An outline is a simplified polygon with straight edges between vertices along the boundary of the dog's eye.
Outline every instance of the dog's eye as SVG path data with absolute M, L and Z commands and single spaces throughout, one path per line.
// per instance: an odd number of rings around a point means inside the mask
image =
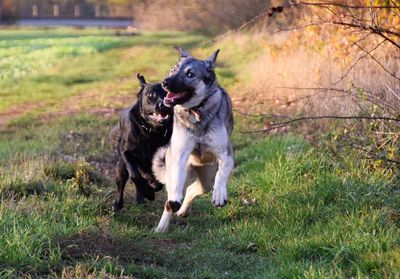
M 188 71 L 187 70 L 186 75 L 188 78 L 192 78 L 196 76 L 190 71 Z

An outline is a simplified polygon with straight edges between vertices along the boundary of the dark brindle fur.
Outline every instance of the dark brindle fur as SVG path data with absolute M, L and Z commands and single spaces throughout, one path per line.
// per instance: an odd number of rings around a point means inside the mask
M 144 77 L 139 74 L 137 75 L 141 85 L 137 101 L 132 107 L 127 109 L 122 112 L 118 125 L 113 128 L 110 134 L 116 158 L 115 170 L 117 189 L 117 197 L 114 206 L 114 211 L 120 211 L 123 206 L 123 196 L 126 183 L 129 177 L 136 187 L 136 199 L 138 203 L 143 203 L 143 198 L 154 200 L 156 191 L 162 190 L 163 185 L 156 180 L 152 172 L 152 157 L 159 147 L 168 143 L 172 133 L 172 122 L 173 110 L 162 103 L 166 93 L 159 83 L 151 84 L 146 83 Z

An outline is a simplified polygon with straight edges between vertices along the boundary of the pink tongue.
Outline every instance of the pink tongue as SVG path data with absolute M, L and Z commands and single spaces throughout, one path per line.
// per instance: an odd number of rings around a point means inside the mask
M 181 93 L 177 93 L 177 94 L 169 92 L 168 92 L 166 96 L 167 99 L 171 99 L 172 100 L 178 98 L 183 94 Z
M 175 98 L 174 97 L 174 94 L 170 92 L 168 92 L 166 96 L 166 98 L 171 99 Z

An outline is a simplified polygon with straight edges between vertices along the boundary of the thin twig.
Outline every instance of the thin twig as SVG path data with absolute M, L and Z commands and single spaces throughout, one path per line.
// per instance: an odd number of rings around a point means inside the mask
M 334 88 L 314 87 L 275 87 L 277 88 L 281 88 L 295 90 L 303 90 L 324 91 L 331 91 L 348 94 L 352 97 L 355 97 L 360 99 L 360 97 L 356 96 L 351 90 L 347 90 L 338 88 Z M 390 104 L 384 101 L 380 100 L 378 101 L 382 104 L 377 103 L 377 101 L 370 97 L 376 95 L 372 92 L 365 89 L 361 89 L 364 92 L 369 95 L 366 96 L 364 100 L 372 103 L 376 105 L 381 108 L 383 108 L 387 110 L 389 108 L 393 110 L 395 112 L 399 111 L 398 110 Z M 361 88 L 353 88 L 356 90 L 361 90 L 359 89 Z M 383 104 L 386 107 L 382 107 Z
M 386 40 L 384 40 L 378 44 L 372 49 L 362 55 L 356 59 L 356 60 L 348 69 L 345 74 L 340 77 L 337 81 L 332 84 L 335 85 L 336 85 L 348 76 L 351 71 L 358 63 L 360 61 L 370 55 L 370 53 L 377 49 L 377 48 L 383 44 Z M 356 43 L 354 44 L 358 46 L 358 43 Z
M 385 35 L 384 33 L 396 36 L 396 37 L 400 37 L 400 32 L 395 31 L 391 31 L 391 30 L 379 27 L 375 27 L 367 25 L 350 23 L 341 21 L 332 21 L 331 23 L 336 25 L 340 25 L 350 27 L 356 28 L 364 30 L 369 30 L 385 39 L 395 46 L 400 49 L 400 44 L 399 44 L 390 38 Z
M 393 163 L 399 165 L 400 165 L 400 161 L 393 160 L 386 157 L 376 156 L 376 154 L 375 154 L 369 150 L 366 149 L 361 146 L 355 145 L 354 144 L 350 146 L 353 147 L 362 151 L 370 155 L 372 157 L 367 157 L 367 159 L 374 159 L 372 160 L 380 159 L 387 162 Z
M 259 133 L 269 131 L 275 129 L 277 129 L 295 122 L 310 120 L 334 119 L 337 120 L 372 120 L 376 121 L 378 120 L 389 121 L 393 121 L 400 122 L 400 118 L 396 118 L 380 116 L 336 116 L 327 115 L 323 116 L 318 116 L 302 117 L 291 119 L 287 121 L 274 123 L 270 124 L 271 127 L 259 130 L 244 131 L 240 132 L 244 134 Z
M 328 6 L 332 6 L 344 8 L 353 9 L 395 9 L 399 7 L 395 5 L 349 5 L 341 3 L 335 2 L 308 2 L 300 1 L 300 3 L 298 4 L 294 4 L 294 6 L 298 5 L 317 6 L 323 6 L 321 7 Z
M 390 92 L 399 100 L 400 100 L 400 98 L 399 94 L 398 94 L 390 87 L 386 84 L 385 85 Z
M 303 29 L 314 26 L 320 26 L 322 24 L 327 23 L 327 21 L 320 21 L 322 22 L 311 23 L 304 25 L 300 26 L 296 26 L 289 28 L 279 28 L 275 31 L 271 32 L 274 34 L 274 33 L 278 33 L 284 31 L 290 31 Z
M 262 117 L 266 116 L 267 117 L 284 118 L 289 118 L 289 116 L 285 115 L 272 114 L 268 113 L 260 114 L 250 114 L 243 112 L 240 111 L 236 109 L 233 109 L 233 111 L 245 116 L 252 117 Z
M 315 87 L 297 87 L 283 86 L 279 86 L 281 87 L 276 87 L 274 88 L 284 89 L 301 90 L 317 90 L 334 91 L 344 93 L 348 93 L 349 91 L 343 89 L 337 88 L 333 88 Z
M 369 51 L 364 48 L 358 44 L 356 44 L 357 47 L 363 51 L 368 55 L 386 72 L 391 76 L 396 79 L 400 81 L 400 78 L 387 69 L 386 68 L 382 63 L 371 54 L 371 51 Z

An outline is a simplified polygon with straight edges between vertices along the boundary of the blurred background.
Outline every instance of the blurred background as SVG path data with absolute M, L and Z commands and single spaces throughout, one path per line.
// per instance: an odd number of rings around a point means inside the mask
M 82 40 L 94 39 L 91 32 L 107 35 L 102 39 L 113 41 L 113 46 L 91 46 L 87 49 L 81 48 L 71 49 L 71 45 L 63 49 L 65 53 L 55 55 L 60 58 L 76 53 L 114 48 L 119 45 L 130 46 L 133 42 L 130 37 L 151 31 L 170 31 L 189 32 L 191 36 L 198 36 L 199 40 L 187 43 L 196 54 L 214 47 L 223 47 L 223 63 L 229 66 L 222 70 L 222 83 L 235 91 L 232 96 L 239 111 L 241 105 L 246 112 L 250 110 L 255 114 L 264 113 L 289 115 L 330 116 L 340 116 L 379 115 L 396 119 L 399 108 L 399 79 L 398 75 L 399 61 L 399 14 L 397 1 L 357 1 L 351 2 L 307 1 L 224 0 L 210 1 L 200 0 L 188 1 L 158 0 L 154 1 L 106 0 L 77 0 L 73 1 L 51 0 L 1 0 L 0 4 L 1 24 L 9 36 L 11 27 L 20 26 L 17 33 L 33 26 L 47 28 L 57 26 L 73 26 L 75 35 L 80 35 L 76 28 L 98 27 L 81 32 L 89 36 Z M 58 59 L 45 62 L 31 58 L 9 65 L 13 59 L 2 50 L 5 56 L 1 63 L 3 80 L 13 75 L 28 77 L 36 71 L 55 63 Z M 306 123 L 302 130 L 310 140 L 315 137 L 314 131 L 327 125 L 324 118 L 317 121 L 300 121 L 295 125 Z M 269 125 L 282 122 L 270 117 L 260 117 L 258 121 L 275 132 L 289 129 L 287 125 Z M 33 56 L 43 51 L 42 41 L 33 41 L 39 43 L 27 51 L 22 51 L 21 55 Z M 344 130 L 358 129 L 363 122 L 350 120 L 351 125 Z M 49 50 L 61 47 L 55 40 L 54 46 L 44 43 Z M 48 29 L 53 34 L 58 29 Z M 2 43 L 12 46 L 11 41 Z M 391 144 L 391 150 L 398 147 Z M 348 139 L 349 134 L 341 135 Z M 34 38 L 36 29 L 31 33 Z
M 251 19 L 271 5 L 271 1 L 159 1 L 151 1 L 109 0 L 41 0 L 2 0 L 1 18 L 3 22 L 14 23 L 19 23 L 22 19 L 65 18 L 82 18 L 89 19 L 100 18 L 104 19 L 111 18 L 129 18 L 134 19 L 137 26 L 144 27 L 149 30 L 171 29 L 189 31 L 200 30 L 204 32 L 215 33 L 231 28 L 237 27 L 244 22 Z

